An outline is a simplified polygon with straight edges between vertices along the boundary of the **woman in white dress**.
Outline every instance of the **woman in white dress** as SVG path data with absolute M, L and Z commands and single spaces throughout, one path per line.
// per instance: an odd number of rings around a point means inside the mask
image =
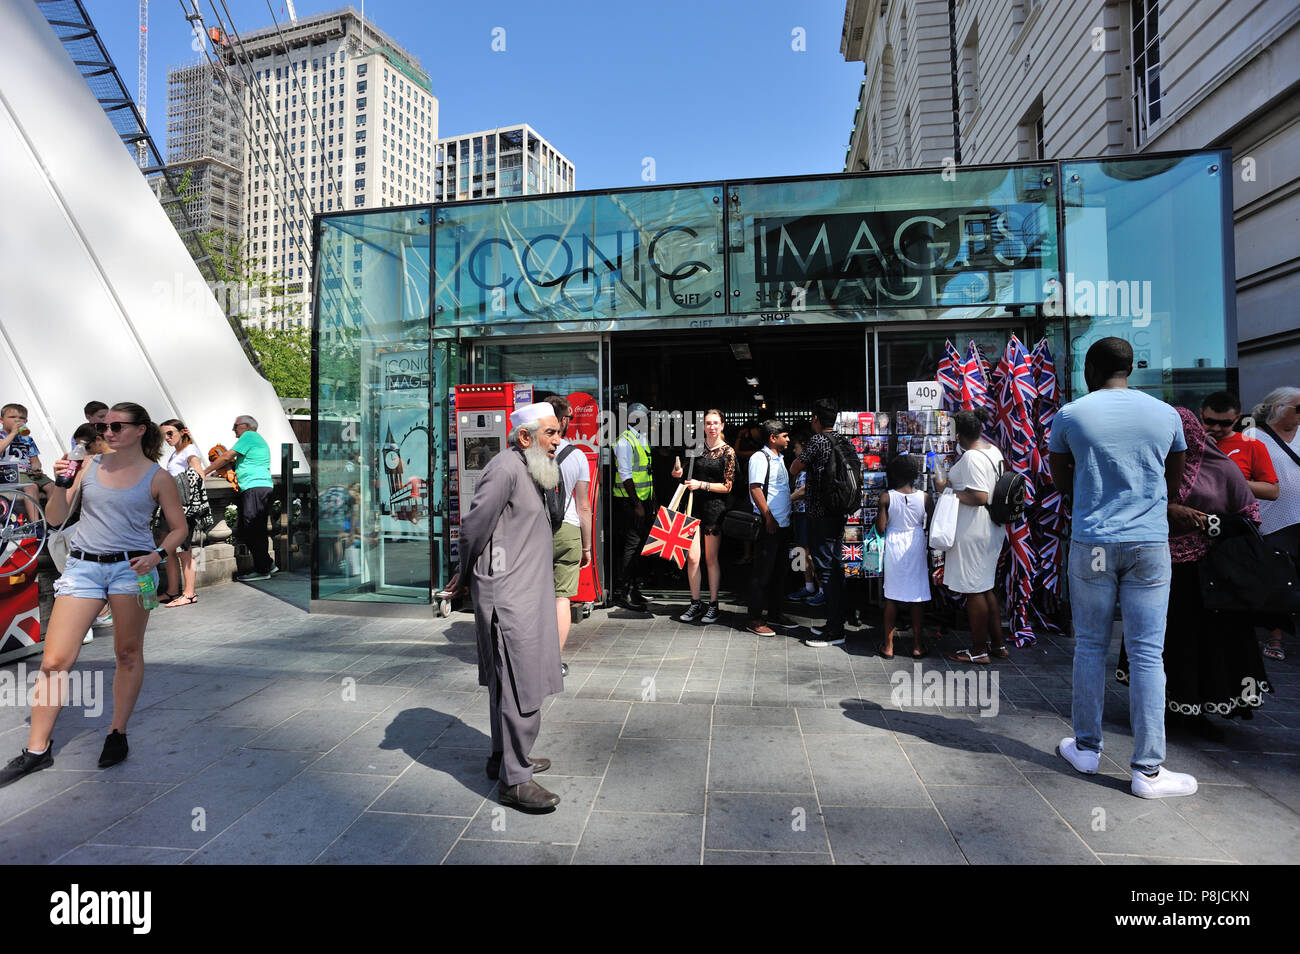
M 899 604 L 910 604 L 913 644 L 911 655 L 916 660 L 927 655 L 923 641 L 923 610 L 931 595 L 928 570 L 925 526 L 932 504 L 925 492 L 913 489 L 920 472 L 917 460 L 907 455 L 900 455 L 891 461 L 888 468 L 890 490 L 881 497 L 875 525 L 877 531 L 885 534 L 884 555 L 884 638 L 877 650 L 882 657 L 892 660 L 896 618 Z
M 935 485 L 940 494 L 950 483 L 959 502 L 954 546 L 947 551 L 944 567 L 944 583 L 947 588 L 966 597 L 966 609 L 970 620 L 972 647 L 947 655 L 951 661 L 988 665 L 991 657 L 1008 658 L 1001 628 L 999 607 L 993 591 L 998 560 L 1006 535 L 1005 528 L 994 523 L 987 507 L 1005 464 L 1001 451 L 982 438 L 983 427 L 993 416 L 987 408 L 979 408 L 973 411 L 961 411 L 952 415 L 957 439 L 964 452 L 950 471 L 947 482 L 936 478 Z
M 197 518 L 186 515 L 188 533 L 175 552 L 168 555 L 179 559 L 169 559 L 165 565 L 167 580 L 167 597 L 163 601 L 164 607 L 181 607 L 198 603 L 196 591 L 196 569 L 191 550 Z M 206 456 L 200 446 L 195 443 L 189 431 L 180 420 L 172 419 L 162 422 L 161 429 L 164 441 L 173 449 L 163 466 L 174 479 L 180 478 L 187 469 L 194 469 L 201 474 L 206 466 Z

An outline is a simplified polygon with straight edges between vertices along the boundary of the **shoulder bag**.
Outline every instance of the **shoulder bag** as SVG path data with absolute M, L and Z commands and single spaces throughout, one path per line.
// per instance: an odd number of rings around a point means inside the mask
M 766 526 L 763 516 L 753 511 L 752 507 L 748 510 L 729 510 L 724 515 L 721 526 L 723 536 L 727 538 L 753 542 L 757 539 Z M 770 482 L 771 458 L 767 458 L 767 472 L 763 486 L 764 497 L 766 498 Z M 758 451 L 763 453 L 766 458 L 766 451 Z

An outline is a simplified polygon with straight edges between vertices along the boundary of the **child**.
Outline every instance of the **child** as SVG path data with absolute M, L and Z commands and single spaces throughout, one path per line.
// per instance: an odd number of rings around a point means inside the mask
M 87 424 L 92 425 L 105 421 L 109 408 L 105 403 L 93 400 L 84 405 L 83 411 Z M 70 452 L 79 442 L 75 435 L 69 445 Z M 80 426 L 77 431 L 80 432 Z
M 924 492 L 915 490 L 913 485 L 921 473 L 916 457 L 900 454 L 889 463 L 887 473 L 891 490 L 881 495 L 875 528 L 885 534 L 884 557 L 884 639 L 878 648 L 879 655 L 888 659 L 892 658 L 896 616 L 899 603 L 911 604 L 913 646 L 911 656 L 917 660 L 927 655 L 923 642 L 923 608 L 931 598 L 925 527 L 932 503 Z
M 791 499 L 792 509 L 793 551 L 797 553 L 798 561 L 795 565 L 803 568 L 804 585 L 786 596 L 790 602 L 805 602 L 813 607 L 823 604 L 826 596 L 818 590 L 814 565 L 807 547 L 806 484 L 807 472 L 803 471 L 798 475 L 792 488 Z M 790 450 L 795 459 L 799 456 L 811 435 L 811 429 L 804 423 L 792 427 L 790 433 Z
M 28 412 L 24 405 L 9 403 L 0 408 L 0 461 L 7 463 L 17 463 L 21 472 L 21 480 L 35 484 L 38 489 L 37 493 L 47 499 L 52 481 L 43 473 L 37 446 L 26 430 Z

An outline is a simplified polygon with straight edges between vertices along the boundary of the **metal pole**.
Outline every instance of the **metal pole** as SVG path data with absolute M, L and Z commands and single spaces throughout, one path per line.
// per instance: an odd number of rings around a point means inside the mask
M 293 529 L 293 515 L 292 506 L 294 482 L 292 473 L 297 464 L 293 459 L 293 445 L 289 443 L 281 443 L 281 472 L 283 483 L 283 501 L 284 533 L 282 538 L 279 565 L 284 572 L 292 572 L 293 568 L 291 560 Z

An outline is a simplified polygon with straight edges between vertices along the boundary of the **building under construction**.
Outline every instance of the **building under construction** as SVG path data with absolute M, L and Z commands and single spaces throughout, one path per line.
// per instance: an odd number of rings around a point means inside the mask
M 244 187 L 246 142 L 243 110 L 244 82 L 227 71 L 216 70 L 206 61 L 168 69 L 167 164 L 184 175 L 184 204 L 192 222 L 202 232 L 212 236 L 213 251 L 231 252 L 242 236 L 245 216 Z

